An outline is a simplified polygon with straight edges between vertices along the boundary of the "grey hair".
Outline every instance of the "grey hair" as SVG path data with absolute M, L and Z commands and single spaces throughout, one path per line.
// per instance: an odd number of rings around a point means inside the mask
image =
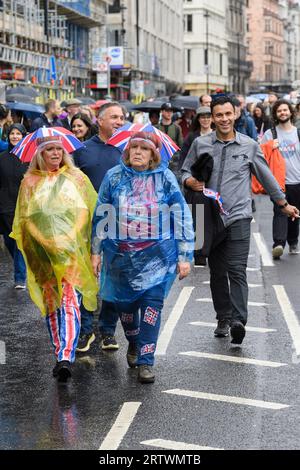
M 115 101 L 111 101 L 101 106 L 99 110 L 97 118 L 103 118 L 105 113 L 107 109 L 117 106 L 117 107 L 121 108 L 125 118 L 126 114 L 126 112 L 124 108 L 119 102 Z
M 42 153 L 44 149 L 37 151 L 34 156 L 30 163 L 28 170 L 28 173 L 32 173 L 36 170 L 45 171 L 47 171 L 47 166 L 46 168 L 45 162 L 43 158 Z M 70 169 L 76 168 L 75 167 L 72 157 L 63 149 L 63 154 L 62 161 L 60 166 L 66 166 Z

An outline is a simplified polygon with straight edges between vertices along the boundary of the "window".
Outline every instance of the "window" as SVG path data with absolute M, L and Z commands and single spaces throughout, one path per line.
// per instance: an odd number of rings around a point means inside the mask
M 185 24 L 185 32 L 192 32 L 193 30 L 193 16 L 190 14 L 188 14 L 184 16 Z
M 191 49 L 187 49 L 187 73 L 191 73 Z
M 271 32 L 271 19 L 265 19 L 265 32 Z

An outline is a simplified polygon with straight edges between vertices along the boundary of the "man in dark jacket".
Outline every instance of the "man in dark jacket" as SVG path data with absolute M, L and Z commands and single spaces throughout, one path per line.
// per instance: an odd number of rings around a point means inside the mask
M 65 118 L 61 120 L 63 127 L 67 129 L 67 130 L 71 130 L 71 121 L 74 115 L 79 113 L 80 111 L 81 101 L 75 98 L 73 98 L 66 101 L 65 102 L 65 109 L 68 114 Z
M 62 127 L 62 123 L 58 118 L 59 113 L 60 115 L 60 109 L 58 101 L 53 99 L 49 99 L 45 104 L 45 113 L 43 114 L 32 122 L 31 130 L 29 131 L 33 132 L 42 127 L 48 127 L 46 128 L 55 127 Z
M 75 164 L 87 175 L 98 193 L 100 186 L 105 175 L 108 170 L 119 164 L 121 153 L 116 147 L 106 144 L 107 140 L 112 136 L 115 131 L 123 125 L 125 121 L 124 110 L 118 102 L 110 102 L 101 106 L 97 119 L 100 133 L 85 142 L 85 147 L 77 151 L 73 155 Z M 103 301 L 101 310 L 99 316 L 99 327 L 102 338 L 101 343 L 102 350 L 117 350 L 119 346 L 114 336 L 116 326 L 118 319 L 118 314 L 113 303 Z M 81 309 L 81 331 L 77 349 L 78 352 L 87 352 L 95 338 L 93 331 L 93 317 L 92 312 L 87 312 L 82 304 Z

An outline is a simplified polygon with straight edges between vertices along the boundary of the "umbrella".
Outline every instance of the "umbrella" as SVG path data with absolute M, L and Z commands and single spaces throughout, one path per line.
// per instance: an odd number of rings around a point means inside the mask
M 108 100 L 99 100 L 94 103 L 95 104 L 90 105 L 91 108 L 96 110 L 98 109 L 105 104 L 109 102 Z
M 15 102 L 7 102 L 6 105 L 10 110 L 15 111 L 21 111 L 23 115 L 30 119 L 34 119 L 39 116 L 43 113 L 45 112 L 44 106 L 31 103 Z
M 192 110 L 196 110 L 199 106 L 199 97 L 197 96 L 178 96 L 176 97 L 171 99 L 170 101 L 173 107 L 178 108 L 182 108 Z
M 154 101 L 145 101 L 133 107 L 133 110 L 137 111 L 144 112 L 148 113 L 152 111 L 160 111 L 161 107 L 165 102 L 165 101 L 156 100 Z
M 39 96 L 39 94 L 37 90 L 31 87 L 23 86 L 16 86 L 18 87 L 13 87 L 6 89 L 6 96 L 8 96 L 11 94 L 19 94 L 27 96 L 31 96 L 31 97 L 35 98 Z
M 82 105 L 93 105 L 97 102 L 95 100 L 89 97 L 75 97 L 81 101 Z
M 15 154 L 21 161 L 26 162 L 30 162 L 32 159 L 37 149 L 37 139 L 40 138 L 54 136 L 58 136 L 61 142 L 64 149 L 67 153 L 71 153 L 80 148 L 85 146 L 76 138 L 72 132 L 62 127 L 55 127 L 49 128 L 43 127 L 30 134 L 26 136 L 12 149 L 11 153 Z
M 9 102 L 21 102 L 26 103 L 35 104 L 35 98 L 31 96 L 24 95 L 22 94 L 16 93 L 14 94 L 6 94 L 6 100 Z
M 122 152 L 127 148 L 128 142 L 132 135 L 138 132 L 143 132 L 154 133 L 159 136 L 162 144 L 162 147 L 160 151 L 161 157 L 163 161 L 168 162 L 172 157 L 175 152 L 179 150 L 179 148 L 169 136 L 161 131 L 150 124 L 137 124 L 127 123 L 116 131 L 113 135 L 106 143 L 119 148 Z
M 130 102 L 132 101 L 126 100 L 122 100 L 124 101 L 119 101 L 119 104 L 124 107 L 126 108 L 127 112 L 129 112 L 129 113 L 133 111 L 135 107 L 134 103 Z

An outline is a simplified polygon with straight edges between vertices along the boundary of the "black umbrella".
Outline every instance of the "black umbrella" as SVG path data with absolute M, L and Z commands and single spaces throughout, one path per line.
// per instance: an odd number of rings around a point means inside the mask
M 16 102 L 31 103 L 35 103 L 35 98 L 31 96 L 24 95 L 19 93 L 14 93 L 16 94 L 11 94 L 7 95 L 6 93 L 6 101 L 9 102 Z
M 181 108 L 192 110 L 195 110 L 200 106 L 199 101 L 199 97 L 197 96 L 178 96 L 176 97 L 171 99 L 170 101 L 173 106 L 180 109 Z
M 88 105 L 95 104 L 96 102 L 95 100 L 89 97 L 75 97 L 80 100 L 83 105 Z
M 150 102 L 151 101 L 146 101 L 141 103 L 138 105 L 134 106 L 134 110 L 143 112 L 160 111 L 162 105 L 168 101 L 164 101 L 157 100 Z M 180 111 L 181 109 L 182 108 L 173 105 L 173 103 L 172 102 L 173 110 L 176 111 Z
M 122 100 L 124 101 L 119 101 L 120 105 L 121 105 L 126 108 L 127 112 L 130 113 L 134 110 L 136 105 L 130 101 L 128 100 Z
M 35 89 L 31 87 L 23 86 L 16 86 L 18 87 L 13 87 L 6 89 L 6 96 L 8 96 L 12 94 L 19 94 L 33 97 L 34 98 L 38 97 L 39 96 L 39 92 Z

